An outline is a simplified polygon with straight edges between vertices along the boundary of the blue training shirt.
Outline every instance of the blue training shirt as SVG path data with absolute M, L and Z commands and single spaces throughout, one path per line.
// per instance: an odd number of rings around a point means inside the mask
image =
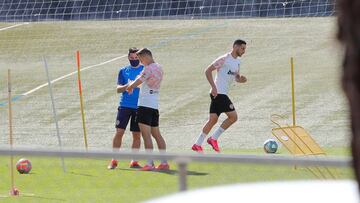
M 142 71 L 144 67 L 145 66 L 141 65 L 137 68 L 133 68 L 130 64 L 120 69 L 118 76 L 118 79 L 117 84 L 119 85 L 123 85 L 127 84 L 131 81 L 134 81 L 137 77 Z M 128 108 L 137 109 L 138 100 L 139 96 L 140 88 L 136 87 L 133 91 L 133 93 L 129 95 L 128 92 L 124 91 L 121 95 L 119 105 L 120 107 L 124 107 Z

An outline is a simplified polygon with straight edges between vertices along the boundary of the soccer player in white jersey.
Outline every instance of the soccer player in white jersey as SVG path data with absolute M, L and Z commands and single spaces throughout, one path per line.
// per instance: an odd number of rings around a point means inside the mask
M 210 94 L 211 101 L 209 118 L 204 126 L 198 138 L 195 143 L 192 147 L 192 150 L 203 153 L 202 144 L 214 125 L 216 124 L 221 113 L 225 113 L 227 115 L 227 119 L 223 121 L 220 127 L 216 130 L 212 136 L 207 139 L 207 143 L 212 146 L 212 148 L 217 152 L 221 152 L 217 141 L 221 134 L 233 124 L 237 121 L 237 113 L 235 109 L 233 104 L 227 95 L 228 91 L 230 85 L 234 80 L 239 83 L 244 83 L 248 80 L 244 75 L 240 75 L 240 60 L 237 58 L 242 56 L 245 52 L 246 46 L 246 42 L 242 40 L 238 39 L 233 44 L 233 48 L 231 52 L 219 57 L 213 62 L 208 66 L 205 72 L 206 77 L 211 87 Z M 216 69 L 216 76 L 214 81 L 212 74 Z
M 145 149 L 149 152 L 153 151 L 153 144 L 151 136 L 156 140 L 159 150 L 163 152 L 166 150 L 166 145 L 165 141 L 162 136 L 159 129 L 159 95 L 160 85 L 163 78 L 163 71 L 160 65 L 154 61 L 151 51 L 146 48 L 143 48 L 137 52 L 138 57 L 142 64 L 145 66 L 139 77 L 128 86 L 127 91 L 132 94 L 133 89 L 141 84 L 136 119 L 140 128 L 141 133 L 144 140 Z M 169 165 L 166 160 L 162 160 L 160 165 L 155 168 L 153 160 L 148 160 L 147 163 L 141 170 L 145 171 L 158 170 L 169 170 Z

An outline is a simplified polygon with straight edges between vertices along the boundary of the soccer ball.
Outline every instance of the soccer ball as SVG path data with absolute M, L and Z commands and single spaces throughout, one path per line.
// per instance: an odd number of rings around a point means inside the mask
M 27 159 L 23 158 L 21 159 L 16 163 L 16 167 L 17 171 L 21 174 L 27 174 L 31 171 L 32 167 L 31 162 Z
M 278 146 L 277 142 L 273 139 L 269 139 L 265 141 L 264 144 L 264 151 L 267 153 L 275 153 L 277 151 L 278 147 Z

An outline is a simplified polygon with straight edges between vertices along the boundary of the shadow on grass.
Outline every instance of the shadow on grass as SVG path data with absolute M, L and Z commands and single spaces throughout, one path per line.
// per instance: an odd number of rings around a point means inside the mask
M 53 201 L 66 202 L 66 201 L 65 199 L 53 198 L 49 197 L 45 197 L 34 195 L 26 195 L 22 196 L 20 193 L 20 197 L 29 198 L 39 199 L 40 200 Z
M 93 175 L 87 174 L 75 172 L 68 172 L 68 174 L 70 174 L 80 176 L 92 177 L 96 177 Z
M 50 202 L 56 201 L 63 202 L 67 201 L 64 199 L 48 197 L 45 197 L 32 194 L 23 193 L 22 194 L 20 190 L 20 195 L 18 196 L 12 196 L 8 195 L 0 196 L 0 200 L 5 199 L 21 198 L 25 198 L 28 200 L 23 200 L 26 202 L 31 199 L 34 199 L 31 201 L 36 201 L 35 199 L 41 200 L 52 201 Z
M 194 171 L 187 171 L 187 175 L 194 176 L 205 176 L 209 174 L 207 173 L 200 172 Z M 154 171 L 154 172 L 167 174 L 172 175 L 176 175 L 180 172 L 177 170 L 166 170 L 162 171 Z
M 30 172 L 28 173 L 17 173 L 22 176 L 36 175 L 38 173 Z
M 177 170 L 170 170 L 158 171 L 154 170 L 156 171 L 141 171 L 138 169 L 128 169 L 120 168 L 116 170 L 128 171 L 145 172 L 161 173 L 171 175 L 176 175 L 180 172 Z M 187 175 L 194 176 L 205 176 L 209 174 L 207 173 L 200 172 L 194 171 L 187 171 Z

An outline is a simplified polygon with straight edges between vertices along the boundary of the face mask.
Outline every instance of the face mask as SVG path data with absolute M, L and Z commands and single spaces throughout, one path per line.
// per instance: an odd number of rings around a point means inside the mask
M 130 63 L 132 67 L 137 67 L 139 65 L 140 61 L 138 60 L 129 60 Z

